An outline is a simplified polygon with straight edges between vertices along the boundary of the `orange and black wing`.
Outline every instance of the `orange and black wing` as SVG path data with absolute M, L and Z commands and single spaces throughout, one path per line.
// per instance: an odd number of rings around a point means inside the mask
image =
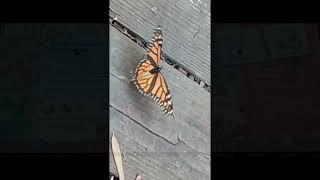
M 152 69 L 153 65 L 149 64 L 149 61 L 145 61 L 147 62 L 142 63 L 138 70 L 136 74 L 137 75 L 135 81 L 134 79 L 134 83 L 139 92 L 152 99 L 159 104 L 162 110 L 168 115 L 173 113 L 173 106 L 172 101 L 171 94 L 166 81 L 163 76 L 160 72 L 153 74 L 148 71 L 148 70 Z
M 173 113 L 173 106 L 172 101 L 171 94 L 165 79 L 164 79 L 163 75 L 159 72 L 159 74 L 158 72 L 154 78 L 153 77 L 152 86 L 153 88 L 149 90 L 150 95 L 149 93 L 150 98 L 151 98 L 158 103 L 163 111 L 168 115 Z
M 163 43 L 162 35 L 162 31 L 160 27 L 159 25 L 155 30 L 152 43 L 148 44 L 148 49 L 144 57 L 138 64 L 132 76 L 132 80 L 136 86 L 140 93 L 144 94 L 145 95 L 150 91 L 148 90 L 153 88 L 152 84 L 153 78 L 158 74 L 156 73 L 151 73 L 153 69 L 154 69 L 160 66 L 159 65 L 161 59 L 162 41 Z
M 141 93 L 145 95 L 149 92 L 149 90 L 153 88 L 152 83 L 157 75 L 157 73 L 153 74 L 149 72 L 155 68 L 155 67 L 151 61 L 147 59 L 143 59 L 143 60 L 139 62 L 137 67 L 133 75 L 133 77 L 132 79 L 136 87 L 139 91 Z
M 139 91 L 141 93 L 157 102 L 165 112 L 167 114 L 173 113 L 172 108 L 172 102 L 171 95 L 166 82 L 163 76 L 160 72 L 155 73 L 151 73 L 154 69 L 158 67 L 161 59 L 162 45 L 163 40 L 162 39 L 162 32 L 160 27 L 157 27 L 155 30 L 153 41 L 148 47 L 148 50 L 145 56 L 138 64 L 133 74 L 132 80 Z
M 153 35 L 152 43 L 148 45 L 148 49 L 146 54 L 146 58 L 154 63 L 154 66 L 159 66 L 161 58 L 162 48 L 163 39 L 162 36 L 162 31 L 159 25 L 155 30 L 155 31 Z

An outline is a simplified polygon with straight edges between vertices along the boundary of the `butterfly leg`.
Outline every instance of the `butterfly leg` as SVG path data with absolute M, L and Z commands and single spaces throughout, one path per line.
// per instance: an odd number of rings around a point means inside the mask
M 175 119 L 175 115 L 173 111 L 172 114 L 173 119 Z
M 172 113 L 168 114 L 167 115 L 167 116 L 171 115 L 173 118 L 174 119 L 175 119 L 175 115 L 173 111 Z
M 161 51 L 161 56 L 160 54 L 161 58 L 160 56 L 161 60 L 166 60 L 164 58 L 163 51 Z
M 177 119 L 174 117 L 176 117 L 173 111 L 172 114 L 173 119 Z

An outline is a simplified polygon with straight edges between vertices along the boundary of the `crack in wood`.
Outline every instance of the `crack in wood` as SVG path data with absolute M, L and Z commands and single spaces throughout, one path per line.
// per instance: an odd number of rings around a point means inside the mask
M 167 142 L 168 142 L 172 145 L 177 145 L 182 144 L 190 149 L 194 150 L 201 153 L 205 154 L 207 153 L 202 152 L 198 150 L 197 150 L 191 146 L 189 145 L 180 138 L 180 134 L 178 131 L 177 140 L 179 140 L 175 143 L 173 143 L 166 139 L 166 138 L 159 135 L 149 129 L 134 119 L 129 115 L 125 113 L 111 105 L 108 106 L 111 107 L 116 110 L 120 113 L 124 115 L 129 118 L 136 123 L 151 133 L 162 139 L 163 139 Z M 117 75 L 113 73 L 110 72 L 110 76 L 111 75 L 121 81 L 127 80 L 126 81 L 130 84 L 129 79 L 125 78 L 121 78 Z
M 205 155 L 202 155 L 207 159 L 209 159 L 205 157 L 207 156 L 211 156 L 209 154 L 199 151 L 195 149 L 190 146 L 185 142 L 182 140 L 181 140 L 179 131 L 177 136 L 178 142 L 174 144 L 176 145 L 180 144 L 179 143 L 184 145 L 189 148 L 198 152 Z
M 176 146 L 177 145 L 182 144 L 189 148 L 189 149 L 194 150 L 202 154 L 204 154 L 204 156 L 209 156 L 209 154 L 199 151 L 193 148 L 186 143 L 182 140 L 180 138 L 180 133 L 178 133 L 177 138 L 178 142 L 177 143 L 173 143 L 166 139 L 166 138 L 159 135 L 154 132 L 134 119 L 130 116 L 120 110 L 116 108 L 111 105 L 108 106 L 112 108 L 123 115 L 127 117 L 135 123 L 139 125 L 143 128 L 147 130 L 149 132 L 157 137 L 158 137 L 164 140 L 172 145 Z
M 112 108 L 115 110 L 128 118 L 133 121 L 133 122 L 137 124 L 148 131 L 150 133 L 156 136 L 157 137 L 158 137 L 173 145 L 175 145 L 178 143 L 173 143 L 168 140 L 164 137 L 160 136 L 162 135 L 157 134 L 145 126 L 139 122 L 137 121 L 129 115 L 116 108 L 111 105 L 108 106 Z

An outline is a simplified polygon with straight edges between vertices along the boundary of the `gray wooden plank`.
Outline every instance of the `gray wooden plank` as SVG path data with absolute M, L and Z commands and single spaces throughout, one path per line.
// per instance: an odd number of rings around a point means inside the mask
M 177 0 L 173 1 L 167 0 L 160 1 L 152 0 L 134 0 L 130 1 L 116 0 L 110 0 L 110 9 L 118 15 L 118 21 L 142 37 L 150 42 L 152 33 L 157 24 L 162 24 L 164 41 L 163 48 L 164 52 L 176 61 L 183 65 L 187 70 L 193 73 L 206 83 L 210 85 L 210 58 L 211 54 L 210 47 L 210 20 L 211 16 L 210 9 L 211 0 Z
M 124 171 L 126 179 L 133 179 L 137 173 L 142 174 L 143 179 L 163 180 L 164 179 L 182 179 L 187 180 L 200 179 L 210 179 L 210 158 L 204 154 L 194 150 L 181 143 L 178 143 L 174 145 L 170 143 L 153 133 L 152 133 L 136 122 L 125 114 L 110 106 L 110 120 L 109 143 L 111 148 L 111 135 L 114 133 L 119 143 L 124 159 L 123 161 Z M 113 174 L 117 174 L 117 172 L 111 150 L 109 148 L 110 170 Z
M 171 116 L 166 117 L 157 104 L 150 99 L 146 98 L 140 94 L 129 80 L 130 78 L 130 68 L 135 66 L 139 60 L 143 57 L 145 50 L 136 44 L 112 27 L 110 27 L 110 105 L 124 113 L 137 121 L 137 123 L 141 124 L 147 129 L 151 131 L 172 143 L 176 143 L 182 141 L 197 151 L 209 154 L 210 150 L 210 94 L 191 80 L 177 71 L 177 70 L 166 64 L 162 64 L 163 68 L 162 70 L 172 94 L 175 114 L 175 121 Z

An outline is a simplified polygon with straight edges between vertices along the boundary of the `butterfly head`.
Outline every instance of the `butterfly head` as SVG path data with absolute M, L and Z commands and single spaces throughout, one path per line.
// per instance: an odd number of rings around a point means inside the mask
M 154 30 L 154 36 L 162 38 L 161 35 L 162 37 L 162 30 L 160 26 L 159 24 L 159 26 L 152 30 Z
M 161 67 L 156 67 L 154 68 L 150 71 L 148 71 L 152 74 L 155 74 L 161 71 Z
M 160 72 L 162 68 L 161 67 L 157 67 L 154 69 L 158 72 Z
M 154 74 L 160 72 L 162 68 L 160 67 L 156 67 L 154 68 L 150 71 L 148 71 L 152 74 Z

